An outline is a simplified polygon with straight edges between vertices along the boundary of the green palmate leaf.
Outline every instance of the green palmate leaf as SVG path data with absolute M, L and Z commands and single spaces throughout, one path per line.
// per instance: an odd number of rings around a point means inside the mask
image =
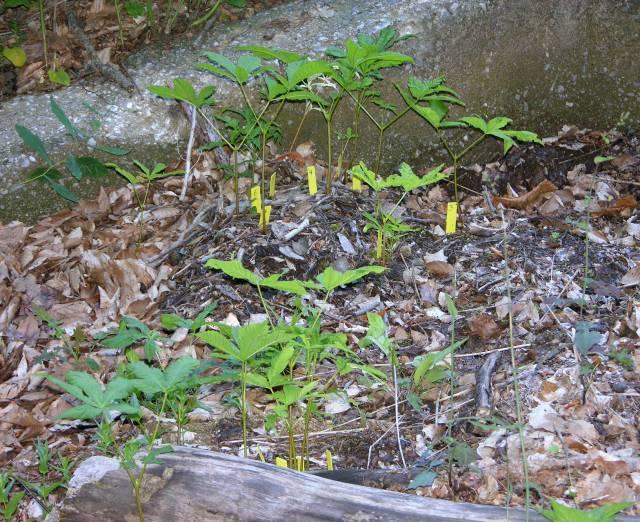
M 478 116 L 469 116 L 460 118 L 461 121 L 465 123 L 471 127 L 475 128 L 486 134 L 488 130 L 487 122 L 482 118 Z
M 72 156 L 66 160 L 65 165 L 73 177 L 78 180 L 84 177 L 101 177 L 107 175 L 109 171 L 106 165 L 94 158 L 90 157 L 78 157 Z
M 541 514 L 553 522 L 614 522 L 616 514 L 632 506 L 634 502 L 621 502 L 599 507 L 589 511 L 569 507 L 554 500 L 550 499 L 552 510 L 542 510 Z
M 272 360 L 269 367 L 267 371 L 267 379 L 270 381 L 274 381 L 285 369 L 289 364 L 296 350 L 291 346 L 287 346 Z
M 409 489 L 415 489 L 419 487 L 430 487 L 433 483 L 437 477 L 437 473 L 431 470 L 424 470 L 411 480 L 411 481 L 407 487 Z
M 417 188 L 430 185 L 438 182 L 447 177 L 442 171 L 444 164 L 442 164 L 421 177 L 416 176 L 410 166 L 406 163 L 402 163 L 399 168 L 400 175 L 395 174 L 390 176 L 385 180 L 384 185 L 385 187 L 402 188 L 405 192 L 409 192 Z
M 68 74 L 65 70 L 62 69 L 48 70 L 48 77 L 51 82 L 54 83 L 65 86 L 70 86 L 71 80 Z
M 230 277 L 247 281 L 255 285 L 260 284 L 260 278 L 251 271 L 245 268 L 240 261 L 236 260 L 225 261 L 216 259 L 210 259 L 205 263 L 205 267 L 220 270 Z
M 330 292 L 341 286 L 350 284 L 370 274 L 379 274 L 387 270 L 383 267 L 379 266 L 365 266 L 352 270 L 348 270 L 344 272 L 338 272 L 330 266 L 316 277 L 317 281 L 325 291 Z
M 258 283 L 262 287 L 266 287 L 285 292 L 292 293 L 296 295 L 302 296 L 308 293 L 307 286 L 302 282 L 298 280 L 284 281 L 280 280 L 281 274 L 276 274 L 263 279 Z
M 78 203 L 79 199 L 77 195 L 62 184 L 54 181 L 48 181 L 49 186 L 59 195 L 65 199 L 73 203 Z
M 27 59 L 27 55 L 22 47 L 6 47 L 2 49 L 2 55 L 14 65 L 14 66 L 19 68 L 25 66 Z
M 277 60 L 286 64 L 304 59 L 304 56 L 293 52 L 277 49 L 272 49 L 267 47 L 254 45 L 247 45 L 238 47 L 239 50 L 244 51 L 248 51 L 260 58 L 267 60 Z
M 197 337 L 203 340 L 204 342 L 218 350 L 228 358 L 232 358 L 236 359 L 240 356 L 239 350 L 230 340 L 219 332 L 213 331 L 207 331 L 197 334 Z
M 374 345 L 380 349 L 388 359 L 392 358 L 394 350 L 394 343 L 387 337 L 387 329 L 383 318 L 374 313 L 368 313 L 367 316 L 369 325 L 367 334 L 364 338 L 360 340 L 359 345 L 364 348 Z
M 359 165 L 354 166 L 349 172 L 354 176 L 358 178 L 364 182 L 372 188 L 376 192 L 384 189 L 385 185 L 383 179 L 377 177 L 375 173 L 367 168 L 364 162 L 360 161 Z
M 263 376 L 259 374 L 253 373 L 246 373 L 245 376 L 245 380 L 247 384 L 267 389 L 271 388 L 270 382 Z
M 328 62 L 321 60 L 308 60 L 304 59 L 299 61 L 289 63 L 286 68 L 287 74 L 287 81 L 289 90 L 291 90 L 302 82 L 307 80 L 312 77 L 320 75 L 333 76 L 333 69 Z
M 31 148 L 34 151 L 46 162 L 51 166 L 52 163 L 43 143 L 42 140 L 28 129 L 20 125 L 15 125 L 15 129 L 18 134 L 27 147 Z

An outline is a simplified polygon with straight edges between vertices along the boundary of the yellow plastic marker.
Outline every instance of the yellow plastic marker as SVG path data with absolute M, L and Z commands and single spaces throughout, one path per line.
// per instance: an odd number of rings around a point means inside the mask
M 260 218 L 259 225 L 261 226 L 265 226 L 269 224 L 272 207 L 271 205 L 266 205 L 260 214 Z
M 359 192 L 362 190 L 362 186 L 360 178 L 357 177 L 352 175 L 352 186 L 353 190 Z
M 296 456 L 296 467 L 297 471 L 301 472 L 304 471 L 304 464 L 301 456 Z
M 284 468 L 288 468 L 288 464 L 286 459 L 280 457 L 276 457 L 275 460 L 275 462 L 276 466 Z
M 376 259 L 382 259 L 382 250 L 383 246 L 382 235 L 382 230 L 378 230 L 378 236 L 376 244 Z
M 333 466 L 333 460 L 331 451 L 328 448 L 325 453 L 326 462 L 327 470 L 329 471 L 333 471 L 334 467 Z
M 261 211 L 261 193 L 260 186 L 255 186 L 251 188 L 250 194 L 250 198 L 252 206 L 255 207 L 256 210 L 259 214 Z
M 315 166 L 311 166 L 307 167 L 309 195 L 315 195 L 317 191 L 317 186 L 316 171 Z
M 270 176 L 269 189 L 269 197 L 272 198 L 275 196 L 276 188 L 276 174 L 275 172 Z
M 447 205 L 445 229 L 446 234 L 452 234 L 456 232 L 457 214 L 457 202 L 449 202 Z

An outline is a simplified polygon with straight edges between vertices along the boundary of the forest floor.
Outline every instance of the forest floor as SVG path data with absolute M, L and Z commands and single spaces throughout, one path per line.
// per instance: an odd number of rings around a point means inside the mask
M 498 505 L 524 505 L 524 460 L 535 505 L 552 496 L 585 510 L 608 503 L 640 500 L 640 249 L 639 193 L 640 141 L 637 136 L 566 128 L 542 146 L 524 146 L 493 163 L 465 168 L 460 176 L 461 206 L 457 232 L 446 235 L 444 217 L 452 192 L 446 182 L 414 191 L 404 198 L 394 214 L 416 230 L 401 238 L 386 263 L 386 270 L 335 290 L 326 302 L 312 290 L 297 301 L 289 294 L 263 288 L 267 314 L 255 286 L 204 266 L 207 259 L 236 260 L 261 277 L 284 273 L 283 279 L 312 280 L 329 266 L 340 272 L 376 263 L 376 233 L 364 231 L 366 212 L 374 212 L 377 194 L 336 181 L 331 194 L 308 194 L 306 166 L 321 165 L 309 143 L 270 161 L 267 174 L 277 173 L 277 189 L 266 234 L 244 200 L 241 214 L 235 216 L 232 185 L 207 159 L 199 158 L 188 200 L 178 200 L 182 179 L 172 177 L 149 186 L 148 205 L 141 212 L 133 195 L 147 190 L 144 186 L 118 188 L 29 226 L 16 222 L 0 225 L 0 466 L 18 478 L 27 491 L 22 512 L 38 516 L 42 500 L 29 484 L 61 481 L 60 469 L 39 469 L 43 440 L 54 464 L 64 457 L 76 462 L 97 451 L 94 422 L 57 419 L 76 400 L 42 377 L 44 372 L 62 378 L 70 370 L 84 370 L 106 383 L 121 370 L 132 350 L 144 358 L 143 340 L 122 349 L 98 340 L 102 331 L 121 328 L 123 316 L 137 318 L 157 333 L 157 363 L 162 367 L 185 355 L 210 361 L 209 375 L 222 376 L 232 365 L 215 356 L 197 333 L 213 326 L 188 323 L 207 306 L 208 320 L 235 326 L 264 321 L 273 316 L 286 323 L 302 306 L 322 307 L 321 331 L 343 334 L 352 363 L 345 372 L 330 358 L 319 361 L 312 377 L 321 391 L 309 429 L 311 469 L 326 470 L 328 449 L 335 469 L 350 472 L 335 478 L 440 498 Z M 237 384 L 222 378 L 197 390 L 198 406 L 190 412 L 181 443 L 243 455 Z M 271 462 L 289 454 L 289 439 L 281 421 L 264 427 L 275 406 L 271 394 L 257 386 L 248 389 L 248 455 Z M 358 344 L 367 333 L 367 313 L 381 315 L 397 351 L 398 394 L 393 385 L 391 364 L 379 348 Z M 453 354 L 434 364 L 428 378 L 413 382 L 415 367 L 430 354 L 442 353 L 454 341 L 461 341 Z M 176 424 L 163 420 L 163 441 L 177 443 Z M 47 506 L 65 496 L 62 487 L 46 494 Z M 125 417 L 116 423 L 121 438 L 132 432 Z M 393 206 L 400 195 L 391 191 L 380 196 Z M 299 445 L 303 422 L 294 423 L 295 441 Z M 253 180 L 241 177 L 241 193 L 245 195 Z M 488 191 L 472 191 L 480 179 L 487 180 Z M 381 380 L 354 363 L 384 372 Z M 397 479 L 404 460 L 411 471 Z
M 26 66 L 16 68 L 10 61 L 0 57 L 0 99 L 18 94 L 54 91 L 61 86 L 48 79 L 48 70 L 61 70 L 67 73 L 71 82 L 97 74 L 85 44 L 75 31 L 69 27 L 67 15 L 70 11 L 76 14 L 83 34 L 96 52 L 100 61 L 112 65 L 127 77 L 126 58 L 140 49 L 151 45 L 169 49 L 179 42 L 191 41 L 200 37 L 201 32 L 215 31 L 215 24 L 225 24 L 246 18 L 286 0 L 247 0 L 244 7 L 235 7 L 233 2 L 222 2 L 211 19 L 214 25 L 203 22 L 194 27 L 193 23 L 206 13 L 212 3 L 200 2 L 201 7 L 190 12 L 184 7 L 169 7 L 169 2 L 160 7 L 154 4 L 153 17 L 148 19 L 145 13 L 144 2 L 121 2 L 120 24 L 114 2 L 105 2 L 94 0 L 65 0 L 53 2 L 44 1 L 45 41 L 40 23 L 40 14 L 34 2 L 30 9 L 20 7 L 0 9 L 0 47 L 21 48 L 26 54 Z

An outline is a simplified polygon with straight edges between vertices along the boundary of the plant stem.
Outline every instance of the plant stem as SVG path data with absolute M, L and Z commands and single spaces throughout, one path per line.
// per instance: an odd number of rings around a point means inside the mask
M 117 17 L 119 37 L 121 46 L 122 47 L 124 48 L 125 42 L 124 44 L 123 27 L 121 17 L 120 1 L 118 0 L 114 0 L 116 17 Z
M 305 105 L 305 109 L 302 117 L 300 120 L 288 151 L 292 151 L 298 138 L 300 132 L 303 124 L 311 110 L 312 105 L 308 101 Z
M 223 0 L 217 0 L 216 2 L 207 13 L 192 23 L 191 26 L 194 27 L 203 23 L 210 19 L 215 13 L 221 4 Z
M 246 361 L 242 361 L 241 376 L 241 414 L 242 426 L 243 448 L 243 453 L 245 458 L 248 458 L 247 423 L 246 388 Z
M 190 105 L 191 111 L 191 120 L 190 131 L 185 161 L 185 171 L 182 189 L 179 200 L 183 202 L 186 197 L 188 185 L 190 180 L 191 162 L 191 157 L 195 134 L 195 130 L 197 119 L 197 111 L 195 106 Z
M 529 518 L 529 512 L 531 503 L 529 485 L 528 463 L 526 453 L 526 448 L 524 430 L 524 424 L 518 377 L 518 372 L 514 346 L 513 331 L 513 310 L 510 279 L 508 239 L 506 223 L 504 215 L 504 211 L 500 211 L 503 224 L 503 254 L 505 265 L 504 275 L 509 306 L 508 313 L 509 337 L 509 342 L 511 361 L 513 386 L 515 399 L 516 415 L 523 468 L 525 496 L 525 517 L 528 522 Z

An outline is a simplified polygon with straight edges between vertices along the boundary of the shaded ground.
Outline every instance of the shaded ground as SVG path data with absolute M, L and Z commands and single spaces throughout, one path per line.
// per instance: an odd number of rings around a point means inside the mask
M 27 67 L 17 69 L 7 60 L 0 61 L 0 100 L 13 95 L 55 90 L 58 86 L 47 79 L 47 65 L 65 70 L 73 81 L 96 73 L 91 64 L 91 58 L 82 42 L 67 26 L 67 14 L 70 9 L 76 14 L 88 39 L 103 60 L 115 64 L 126 77 L 126 71 L 122 64 L 129 55 L 142 48 L 150 45 L 168 48 L 185 39 L 194 39 L 204 29 L 206 22 L 193 27 L 193 23 L 206 13 L 214 3 L 208 2 L 190 2 L 193 6 L 191 11 L 176 4 L 170 8 L 167 3 L 158 6 L 154 4 L 153 19 L 144 14 L 133 16 L 127 12 L 126 2 L 121 2 L 120 25 L 113 2 L 96 2 L 92 0 L 76 0 L 57 2 L 44 2 L 47 45 L 46 60 L 38 8 L 34 7 L 28 10 L 22 8 L 8 9 L 0 15 L 0 47 L 22 47 L 27 55 Z M 248 0 L 245 7 L 237 7 L 223 2 L 212 19 L 218 24 L 242 19 L 275 5 L 281 4 L 284 0 Z
M 340 376 L 328 361 L 317 368 L 316 377 L 327 393 L 311 426 L 311 461 L 317 469 L 325 468 L 328 448 L 343 479 L 407 491 L 408 479 L 419 471 L 434 471 L 430 481 L 411 490 L 420 495 L 501 505 L 524 504 L 521 443 L 515 425 L 521 404 L 525 426 L 524 445 L 533 501 L 540 505 L 544 494 L 584 508 L 640 498 L 639 416 L 640 412 L 640 337 L 638 183 L 640 143 L 636 136 L 566 129 L 543 147 L 523 147 L 498 162 L 467 169 L 463 177 L 462 224 L 455 235 L 445 235 L 443 218 L 450 195 L 445 184 L 410 194 L 399 208 L 403 218 L 417 229 L 398 244 L 383 274 L 334 291 L 323 316 L 322 330 L 344 333 L 359 361 L 390 373 L 388 361 L 376 347 L 360 348 L 358 342 L 366 333 L 368 311 L 385 316 L 390 337 L 397 343 L 401 378 L 412 377 L 414 357 L 445 349 L 453 336 L 468 339 L 454 354 L 454 388 L 446 380 L 400 389 L 399 424 L 404 456 L 412 474 L 397 480 L 385 472 L 402 468 L 395 432 L 393 387 L 356 371 Z M 136 210 L 130 187 L 120 188 L 28 227 L 16 222 L 0 228 L 0 357 L 0 464 L 25 480 L 57 480 L 57 471 L 40 477 L 34 440 L 45 439 L 50 449 L 77 460 L 96 451 L 93 422 L 60 422 L 54 418 L 74 401 L 41 379 L 41 371 L 61 376 L 71 368 L 88 370 L 105 381 L 112 377 L 125 356 L 92 340 L 96 333 L 117 325 L 123 315 L 134 316 L 161 332 L 160 313 L 169 312 L 192 319 L 207 303 L 218 302 L 210 318 L 233 326 L 266 319 L 255 288 L 202 266 L 207 259 L 238 259 L 262 277 L 286 271 L 285 279 L 311 280 L 329 265 L 340 271 L 374 263 L 375 235 L 363 232 L 363 213 L 374 210 L 375 195 L 337 183 L 331 195 L 308 196 L 304 175 L 306 164 L 319 164 L 308 146 L 296 155 L 272 160 L 269 169 L 279 173 L 269 232 L 261 233 L 254 213 L 233 214 L 231 187 L 209 163 L 200 161 L 188 202 L 177 201 L 181 180 L 175 178 L 153 186 L 144 214 Z M 191 413 L 184 442 L 235 453 L 241 452 L 242 438 L 235 388 L 227 382 L 201 388 L 197 396 L 204 407 Z M 249 454 L 270 461 L 287 454 L 289 444 L 281 425 L 267 432 L 263 421 L 274 405 L 264 391 L 250 387 Z M 160 365 L 185 355 L 209 359 L 209 347 L 180 327 L 157 355 Z M 489 405 L 476 403 L 482 365 L 496 356 Z M 288 294 L 265 291 L 265 299 L 284 321 L 291 317 L 294 303 Z M 35 316 L 36 305 L 43 308 L 67 330 L 57 337 Z M 473 178 L 499 189 L 502 199 L 473 190 Z M 175 425 L 167 422 L 164 440 L 176 442 Z M 123 438 L 133 433 L 131 425 L 119 424 Z M 220 374 L 226 366 L 217 359 L 211 372 Z M 65 351 L 64 340 L 76 350 L 75 358 Z M 322 297 L 313 293 L 304 299 L 319 303 Z M 355 471 L 367 468 L 378 472 L 364 476 Z M 48 500 L 60 499 L 63 490 L 59 488 Z M 385 199 L 393 204 L 399 195 L 388 193 Z M 85 335 L 73 342 L 74 327 Z

